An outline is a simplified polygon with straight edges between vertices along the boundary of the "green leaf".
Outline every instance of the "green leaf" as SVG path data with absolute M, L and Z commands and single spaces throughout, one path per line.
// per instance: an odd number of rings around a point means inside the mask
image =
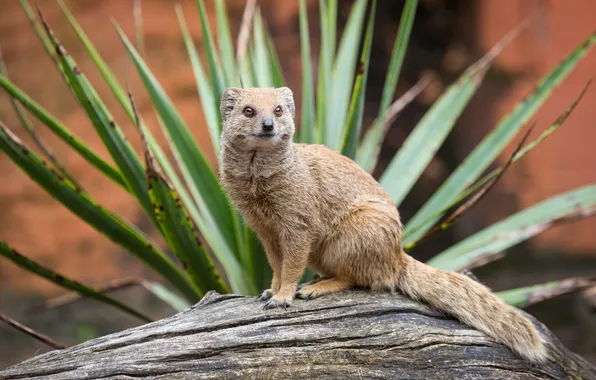
M 116 98 L 124 109 L 131 120 L 134 120 L 134 118 L 125 92 L 118 82 L 115 76 L 87 36 L 84 31 L 70 12 L 62 0 L 58 0 L 58 4 L 75 32 L 82 43 L 95 64 L 97 68 Z M 60 69 L 62 68 L 58 65 Z
M 67 77 L 78 100 L 94 126 L 97 133 L 106 147 L 112 158 L 117 165 L 128 188 L 138 201 L 148 217 L 159 230 L 160 226 L 154 213 L 150 198 L 147 191 L 147 185 L 142 164 L 133 149 L 125 138 L 122 132 L 90 83 L 72 58 L 54 35 L 51 29 L 40 13 L 41 18 L 48 37 L 55 48 L 63 71 Z
M 193 41 L 188 29 L 183 12 L 182 7 L 177 3 L 176 10 L 178 20 L 193 70 L 197 87 L 206 121 L 211 139 L 212 145 L 216 155 L 219 155 L 221 127 L 219 112 L 219 103 L 220 99 L 215 99 L 212 87 L 208 81 Z
M 23 144 L 4 124 L 0 122 L 0 149 L 32 179 L 47 192 L 71 211 L 90 225 L 113 241 L 126 249 L 157 272 L 190 301 L 195 303 L 198 299 L 196 294 L 183 274 L 173 264 L 169 259 L 165 256 L 138 230 L 99 205 L 80 189 L 76 188 L 70 181 L 58 174 L 41 159 Z
M 310 42 L 308 18 L 306 0 L 300 0 L 299 16 L 300 24 L 300 37 L 302 65 L 302 97 L 301 106 L 302 108 L 300 134 L 299 141 L 303 143 L 315 143 L 316 123 L 313 83 Z
M 237 41 L 236 60 L 240 75 L 240 84 L 242 88 L 254 87 L 254 78 L 251 72 L 251 62 L 248 56 L 248 48 L 250 40 L 250 30 L 253 23 L 253 18 L 256 5 L 256 0 L 247 0 L 244 9 L 242 17 L 242 21 L 239 29 Z
M 200 215 L 189 210 L 195 222 L 229 275 L 233 292 L 251 292 L 251 287 L 238 263 L 237 254 L 240 250 L 237 240 L 238 236 L 236 229 L 240 228 L 237 216 L 220 186 L 216 176 L 172 102 L 150 70 L 131 44 L 120 28 L 116 25 L 117 32 L 124 43 L 151 98 L 163 122 L 175 156 L 195 202 L 199 209 Z
M 488 61 L 486 66 L 467 71 L 443 94 L 439 98 L 425 114 L 408 136 L 396 154 L 392 159 L 381 177 L 378 181 L 392 199 L 396 205 L 400 204 L 417 181 L 424 170 L 435 155 L 467 105 L 480 86 L 489 67 Z
M 335 53 L 336 47 L 336 38 L 337 24 L 338 4 L 338 0 L 322 0 L 326 2 L 327 6 L 326 10 L 327 26 L 329 37 L 329 44 L 330 44 L 329 48 L 331 52 L 331 57 L 333 57 Z
M 374 26 L 374 13 L 376 9 L 376 0 L 373 0 L 369 17 L 365 39 L 359 63 L 359 67 L 355 81 L 352 94 L 352 98 L 348 114 L 347 122 L 343 135 L 341 153 L 346 156 L 353 159 L 355 156 L 359 141 L 364 110 L 366 86 L 370 60 L 370 56 Z
M 77 188 L 83 188 L 74 177 L 70 176 L 61 163 L 54 154 L 51 149 L 42 142 L 35 129 L 28 118 L 22 106 L 15 98 L 11 97 L 11 104 L 20 122 L 44 156 L 51 161 L 52 165 L 60 172 L 60 174 L 68 178 Z M 2 57 L 2 53 L 0 50 L 0 74 L 8 76 L 7 70 Z
M 214 97 L 218 102 L 221 97 L 225 88 L 223 74 L 221 68 L 222 67 L 219 60 L 208 20 L 206 9 L 203 0 L 197 0 L 201 24 L 203 40 L 205 45 L 205 50 L 207 58 L 209 74 L 211 83 L 214 90 Z
M 251 70 L 251 64 L 249 54 L 247 53 L 240 59 L 239 66 L 239 70 L 241 78 L 242 87 L 247 88 L 254 87 L 255 83 L 253 74 Z
M 4 75 L 0 74 L 0 86 L 11 96 L 17 100 L 40 121 L 44 124 L 67 144 L 75 150 L 87 161 L 113 181 L 128 191 L 128 189 L 120 173 L 114 168 L 95 153 L 67 128 L 9 80 Z
M 392 53 L 392 55 L 384 84 L 379 112 L 378 121 L 384 121 L 386 113 L 392 102 L 403 63 L 415 17 L 418 0 L 407 0 L 403 8 L 399 26 Z M 376 166 L 381 146 L 386 133 L 385 122 L 378 122 L 370 127 L 365 137 L 357 155 L 357 161 L 361 167 L 369 173 L 373 171 Z
M 154 157 L 147 143 L 138 119 L 136 123 L 141 136 L 145 155 L 146 171 L 149 193 L 159 225 L 170 248 L 178 258 L 187 274 L 195 286 L 200 297 L 210 290 L 215 290 L 221 294 L 228 292 L 207 253 L 199 240 L 196 230 L 177 192 L 163 174 Z M 134 103 L 131 95 L 131 102 L 135 111 Z
M 277 54 L 273 40 L 269 32 L 266 29 L 266 38 L 268 50 L 272 80 L 273 86 L 277 88 L 286 86 L 283 72 L 279 58 Z
M 219 43 L 220 54 L 223 62 L 224 72 L 226 87 L 239 86 L 239 79 L 237 71 L 234 50 L 230 30 L 227 13 L 224 0 L 216 0 L 215 4 L 217 20 L 217 35 Z
M 445 270 L 457 271 L 479 266 L 491 261 L 493 257 L 502 255 L 505 250 L 551 227 L 561 223 L 576 220 L 596 213 L 596 185 L 589 185 L 556 196 L 517 213 L 461 241 L 429 260 L 428 264 Z
M 523 147 L 512 157 L 511 163 L 514 163 L 523 157 L 523 156 L 536 147 L 563 124 L 579 103 L 585 94 L 591 82 L 590 80 L 584 87 L 578 96 L 570 106 L 547 128 L 534 140 Z M 452 209 L 469 196 L 474 193 L 494 178 L 502 173 L 506 165 L 502 165 L 491 172 L 479 180 L 459 195 L 456 200 L 451 203 L 446 207 L 435 213 L 420 225 L 409 228 L 407 233 L 403 235 L 404 241 L 409 241 L 409 235 L 416 232 L 430 220 L 437 217 L 442 217 L 447 211 Z M 418 244 L 420 240 L 417 240 L 406 245 L 406 248 Z
M 57 1 L 63 12 L 95 64 L 97 68 L 112 92 L 131 120 L 135 122 L 135 116 L 129 103 L 128 98 L 115 76 L 80 26 L 64 4 L 62 0 Z M 162 149 L 156 142 L 149 130 L 142 126 L 148 143 L 162 168 L 179 192 L 180 196 L 188 207 L 194 207 L 189 200 L 191 199 L 182 184 L 177 174 Z M 46 34 L 43 34 L 44 39 Z M 58 65 L 59 70 L 61 65 Z
M 585 94 L 591 83 L 590 79 L 570 106 L 547 128 L 534 140 L 523 147 L 512 156 L 511 163 L 514 163 L 520 159 L 526 154 L 537 146 L 562 125 L 577 106 Z M 436 217 L 442 217 L 447 211 L 452 209 L 469 196 L 477 191 L 487 183 L 497 176 L 501 174 L 507 165 L 502 165 L 491 172 L 479 180 L 459 195 L 455 201 L 451 203 L 445 208 L 432 215 L 429 220 Z M 425 225 L 427 220 L 419 225 L 408 229 L 408 232 L 403 235 L 404 240 L 408 240 L 409 234 L 414 233 L 420 228 Z M 405 246 L 407 248 L 418 244 L 422 238 Z
M 319 66 L 316 102 L 317 100 L 316 117 L 316 138 L 315 143 L 326 144 L 326 127 L 329 123 L 330 113 L 327 109 L 331 103 L 331 78 L 331 69 L 334 55 L 335 33 L 335 29 L 334 20 L 336 20 L 335 14 L 337 6 L 337 1 L 329 1 L 331 4 L 328 9 L 328 2 L 324 0 L 320 0 L 320 15 L 321 37 L 321 43 L 319 61 Z
M 253 22 L 254 22 L 254 59 L 253 61 L 256 74 L 256 85 L 259 87 L 273 87 L 273 81 L 266 39 L 264 29 L 265 29 L 260 10 L 258 7 L 255 11 Z
M 0 254 L 22 268 L 41 277 L 45 278 L 55 284 L 63 288 L 74 291 L 84 296 L 94 299 L 103 303 L 111 305 L 124 312 L 147 322 L 153 321 L 143 314 L 125 305 L 113 298 L 98 292 L 93 289 L 63 275 L 46 268 L 21 254 L 4 242 L 0 241 Z
M 49 40 L 46 36 L 43 30 L 33 12 L 27 0 L 19 0 L 21 6 L 24 12 L 35 32 L 38 38 L 42 44 L 46 52 L 50 58 L 54 63 L 56 68 L 67 85 L 69 84 L 67 79 L 58 62 L 55 50 Z M 67 87 L 71 90 L 70 86 Z
M 552 92 L 555 87 L 572 71 L 575 66 L 596 42 L 596 33 L 594 33 L 581 44 L 553 70 L 543 78 L 532 93 L 515 107 L 513 111 L 501 120 L 495 130 L 482 141 L 414 216 L 407 225 L 405 230 L 408 234 L 408 240 L 403 242 L 407 244 L 420 238 L 436 222 L 437 218 L 430 218 L 436 211 L 442 209 L 456 199 L 461 192 L 477 179 L 480 175 L 494 160 L 501 152 L 507 144 L 540 107 Z M 412 226 L 419 226 L 424 220 L 429 220 L 425 225 L 421 227 L 414 234 L 407 230 Z
M 190 305 L 187 301 L 180 297 L 175 293 L 161 284 L 157 282 L 151 281 L 145 281 L 144 284 L 148 291 L 164 302 L 166 303 L 176 311 L 179 312 L 187 309 Z
M 334 101 L 327 103 L 328 114 L 327 123 L 325 127 L 325 144 L 332 149 L 339 150 L 341 149 L 342 140 L 350 99 L 351 90 L 354 83 L 355 67 L 358 56 L 358 50 L 362 34 L 362 28 L 367 4 L 367 0 L 357 0 L 352 7 L 342 37 L 332 71 L 330 85 Z
M 577 292 L 590 287 L 596 285 L 596 277 L 577 277 L 560 280 L 547 282 L 542 284 L 524 287 L 498 292 L 495 294 L 508 304 L 516 307 L 523 308 L 553 298 L 563 295 Z
M 141 278 L 131 277 L 125 277 L 110 281 L 106 284 L 95 286 L 95 290 L 100 293 L 105 294 L 137 286 L 141 287 L 177 311 L 181 311 L 189 307 L 190 303 L 158 282 L 150 281 Z M 79 300 L 85 298 L 85 295 L 76 292 L 72 292 L 48 299 L 42 303 L 29 308 L 25 312 L 26 315 L 37 315 L 41 313 L 74 304 Z

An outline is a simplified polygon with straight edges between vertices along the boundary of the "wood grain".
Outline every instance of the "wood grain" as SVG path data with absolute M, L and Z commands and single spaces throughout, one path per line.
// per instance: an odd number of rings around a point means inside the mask
M 549 341 L 550 361 L 545 365 L 533 366 L 513 355 L 509 349 L 492 341 L 486 336 L 403 296 L 353 290 L 309 301 L 296 300 L 293 307 L 287 310 L 264 311 L 254 297 L 209 293 L 196 305 L 172 317 L 88 341 L 76 346 L 39 355 L 0 372 L 0 379 L 45 379 L 49 380 L 86 379 L 403 379 L 524 379 L 585 380 L 596 379 L 596 369 L 584 359 L 568 350 L 539 322 L 531 318 Z

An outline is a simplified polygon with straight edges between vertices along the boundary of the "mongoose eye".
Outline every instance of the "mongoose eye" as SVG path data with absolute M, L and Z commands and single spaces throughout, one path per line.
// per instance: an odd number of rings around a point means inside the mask
M 279 106 L 277 106 L 274 111 L 274 114 L 278 117 L 282 116 L 283 112 L 282 108 Z
M 246 107 L 245 109 L 244 107 L 243 113 L 245 116 L 251 118 L 255 116 L 256 114 L 256 112 L 250 107 Z

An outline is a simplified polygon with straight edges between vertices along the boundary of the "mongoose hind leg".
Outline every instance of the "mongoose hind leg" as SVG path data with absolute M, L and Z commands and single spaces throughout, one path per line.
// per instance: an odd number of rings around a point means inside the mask
M 348 214 L 344 216 L 332 235 L 327 240 L 321 251 L 318 262 L 323 272 L 350 283 L 356 287 L 368 288 L 374 291 L 395 291 L 403 260 L 401 252 L 401 237 L 402 227 L 399 219 L 399 215 L 394 205 L 378 200 L 355 203 Z
M 311 299 L 319 297 L 323 295 L 328 294 L 339 292 L 352 288 L 354 286 L 348 281 L 344 281 L 337 278 L 330 278 L 321 280 L 313 284 L 306 285 L 296 292 L 296 298 L 307 299 Z
M 322 275 L 316 273 L 311 281 L 306 282 L 298 285 L 297 290 L 299 290 L 306 286 L 315 284 L 321 281 L 332 277 L 324 275 Z

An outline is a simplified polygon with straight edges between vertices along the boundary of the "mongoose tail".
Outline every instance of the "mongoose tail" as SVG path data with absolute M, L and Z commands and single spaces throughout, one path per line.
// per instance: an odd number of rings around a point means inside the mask
M 534 363 L 541 363 L 546 361 L 548 357 L 546 348 L 537 330 L 530 321 L 515 309 L 504 302 L 486 287 L 462 274 L 440 270 L 420 262 L 404 253 L 404 267 L 401 271 L 398 286 L 401 291 L 414 299 L 424 301 L 434 308 L 452 315 L 462 322 L 485 333 L 497 341 L 507 346 L 520 356 Z

